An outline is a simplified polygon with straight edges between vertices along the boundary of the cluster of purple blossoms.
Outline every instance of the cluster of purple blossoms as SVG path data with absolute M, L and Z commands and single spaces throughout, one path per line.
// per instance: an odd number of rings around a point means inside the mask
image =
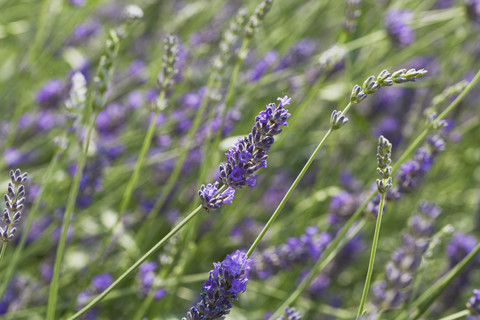
M 374 283 L 372 287 L 373 297 L 373 303 L 375 311 L 396 309 L 409 298 L 410 292 L 409 287 L 412 282 L 415 273 L 421 263 L 424 254 L 428 248 L 435 229 L 435 221 L 441 212 L 440 208 L 431 203 L 421 203 L 419 206 L 419 213 L 411 217 L 408 224 L 408 232 L 403 234 L 402 239 L 402 246 L 394 251 L 389 262 L 385 265 L 385 280 Z
M 480 290 L 478 289 L 474 289 L 473 292 L 474 295 L 468 300 L 467 307 L 470 311 L 470 315 L 465 319 L 468 320 L 479 320 L 480 318 Z
M 407 10 L 403 10 L 405 11 L 392 9 L 387 12 L 384 21 L 384 26 L 389 36 L 395 44 L 399 45 L 404 46 L 408 45 L 414 42 L 415 38 L 413 31 L 408 24 L 413 18 L 413 13 Z
M 0 227 L 0 236 L 2 241 L 5 242 L 12 240 L 16 231 L 15 225 L 18 224 L 22 216 L 22 211 L 24 207 L 25 197 L 25 189 L 24 184 L 27 179 L 27 173 L 21 173 L 20 169 L 16 169 L 15 171 L 11 170 L 10 173 L 10 180 L 6 194 L 4 194 L 5 208 L 1 217 L 1 219 L 5 224 L 4 228 Z
M 235 195 L 235 189 L 231 187 L 227 188 L 226 190 L 219 194 L 218 193 L 219 187 L 219 183 L 217 180 L 214 184 L 202 185 L 199 191 L 198 191 L 201 202 L 202 201 L 204 209 L 216 209 L 220 207 L 225 204 L 231 204 Z
M 214 264 L 214 269 L 210 271 L 209 279 L 203 285 L 203 291 L 201 295 L 202 299 L 194 306 L 190 310 L 182 320 L 205 320 L 224 319 L 225 315 L 229 314 L 230 310 L 233 306 L 233 302 L 237 299 L 237 295 L 241 292 L 245 292 L 248 279 L 248 275 L 250 267 L 250 261 L 244 252 L 237 250 L 232 254 L 227 256 L 225 260 Z
M 251 268 L 251 274 L 259 278 L 264 279 L 274 275 L 278 272 L 284 270 L 303 264 L 307 261 L 316 261 L 321 255 L 326 247 L 332 239 L 328 233 L 318 233 L 318 228 L 311 226 L 306 228 L 305 233 L 298 237 L 294 237 L 288 238 L 287 242 L 278 246 L 274 246 L 266 249 L 260 253 L 256 253 Z
M 156 277 L 155 272 L 154 272 L 158 265 L 154 262 L 147 262 L 140 265 L 139 269 L 138 278 L 140 286 L 140 296 L 144 297 L 149 295 L 154 286 L 154 282 Z M 164 289 L 160 288 L 155 290 L 154 296 L 154 300 L 159 300 L 165 296 L 166 292 Z
M 236 189 L 242 188 L 246 185 L 253 188 L 256 182 L 257 172 L 260 168 L 265 168 L 267 165 L 268 152 L 275 140 L 274 136 L 282 132 L 281 126 L 287 126 L 287 119 L 291 115 L 284 107 L 290 103 L 291 98 L 286 97 L 277 99 L 281 101 L 278 106 L 274 103 L 271 103 L 266 106 L 266 110 L 260 112 L 256 118 L 252 131 L 247 137 L 240 138 L 236 144 L 226 153 L 227 157 L 227 163 L 221 163 L 219 169 L 220 179 L 228 189 L 219 195 L 218 182 L 206 186 L 202 185 L 198 193 L 203 205 L 204 209 L 216 209 L 226 203 L 231 204 Z
M 87 304 L 91 298 L 107 289 L 113 282 L 112 276 L 108 273 L 104 273 L 96 276 L 93 278 L 90 287 L 80 293 L 77 297 L 77 306 L 76 311 L 80 310 L 83 306 Z M 85 314 L 82 319 L 88 320 L 92 320 L 97 319 L 97 314 L 98 310 L 97 307 L 90 308 Z
M 302 318 L 301 314 L 294 309 L 296 308 L 292 308 L 288 307 L 285 310 L 285 314 L 277 318 L 277 320 L 301 320 Z

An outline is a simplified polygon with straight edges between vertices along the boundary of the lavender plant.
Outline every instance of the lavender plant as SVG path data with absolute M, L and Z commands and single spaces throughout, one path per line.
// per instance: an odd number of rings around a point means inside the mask
M 29 175 L 35 177 L 22 204 L 28 213 L 14 226 L 15 211 L 8 212 L 10 225 L 1 224 L 3 238 L 18 234 L 3 245 L 0 262 L 0 313 L 2 319 L 53 318 L 139 319 L 190 318 L 300 319 L 355 319 L 368 261 L 373 271 L 373 253 L 369 260 L 365 245 L 373 218 L 382 223 L 382 240 L 374 257 L 387 268 L 374 277 L 362 319 L 389 318 L 397 320 L 427 318 L 446 320 L 476 317 L 475 297 L 464 307 L 474 285 L 480 247 L 475 226 L 478 195 L 478 124 L 476 84 L 480 81 L 476 1 L 435 1 L 394 5 L 382 0 L 374 5 L 364 1 L 216 1 L 207 2 L 140 1 L 138 6 L 116 1 L 68 1 L 59 6 L 50 1 L 2 2 L 0 66 L 0 110 L 0 165 L 3 169 L 28 167 Z M 381 134 L 395 146 L 391 164 L 379 168 L 378 186 L 371 178 L 374 166 L 368 157 Z M 269 105 L 260 113 L 250 106 L 287 93 L 296 103 L 275 115 L 284 101 Z M 434 202 L 443 208 L 443 215 L 414 214 L 419 198 Z M 228 254 L 227 259 L 215 264 L 207 282 L 202 268 Z M 382 64 L 399 72 L 384 71 L 361 82 L 361 75 L 376 72 Z M 170 46 L 165 49 L 160 40 L 167 36 Z M 406 234 L 397 227 L 409 221 Z M 201 214 L 220 208 L 223 214 Z M 8 191 L 7 208 L 15 202 Z M 288 134 L 278 134 L 288 122 Z M 433 223 L 443 230 L 433 235 Z M 253 129 L 247 120 L 257 116 Z M 219 167 L 221 153 L 228 156 Z M 156 85 L 147 80 L 158 75 Z M 346 95 L 347 107 L 339 109 Z M 365 98 L 381 90 L 372 100 Z
M 60 269 L 66 243 L 67 235 L 75 204 L 83 171 L 85 164 L 90 142 L 91 136 L 98 113 L 104 108 L 106 101 L 106 94 L 113 69 L 113 64 L 118 53 L 119 39 L 115 31 L 111 30 L 105 43 L 105 49 L 101 59 L 95 79 L 94 92 L 91 99 L 90 105 L 91 109 L 94 113 L 93 119 L 88 119 L 89 124 L 87 134 L 85 138 L 82 151 L 76 167 L 76 173 L 70 191 L 67 202 L 66 210 L 62 226 L 62 234 L 57 249 L 55 264 L 52 281 L 50 287 L 46 319 L 53 319 L 55 316 L 55 309 L 57 301 L 60 273 Z
M 10 181 L 8 185 L 7 193 L 4 195 L 5 207 L 2 215 L 2 219 L 4 226 L 0 228 L 0 235 L 3 243 L 0 255 L 0 263 L 2 260 L 6 249 L 7 243 L 13 239 L 17 229 L 15 227 L 20 221 L 22 217 L 22 212 L 24 208 L 25 196 L 25 188 L 24 184 L 27 179 L 27 173 L 22 173 L 19 168 L 14 171 L 10 170 Z
M 411 286 L 416 271 L 422 262 L 422 257 L 429 248 L 430 240 L 433 235 L 434 231 L 435 222 L 441 212 L 440 208 L 431 203 L 420 203 L 418 214 L 411 217 L 408 224 L 408 232 L 404 233 L 402 237 L 402 246 L 394 251 L 389 262 L 385 265 L 385 280 L 379 281 L 373 284 L 372 290 L 373 296 L 372 300 L 374 308 L 372 313 L 379 314 L 385 310 L 390 310 L 399 308 L 408 298 L 411 294 Z
M 265 110 L 260 112 L 255 119 L 256 121 L 251 133 L 246 137 L 240 140 L 231 148 L 227 154 L 227 163 L 220 164 L 219 171 L 220 180 L 228 189 L 219 195 L 218 182 L 206 186 L 202 185 L 198 193 L 203 205 L 204 209 L 216 209 L 226 203 L 231 204 L 235 193 L 235 189 L 240 189 L 247 185 L 252 189 L 255 185 L 258 174 L 254 174 L 261 168 L 267 168 L 267 153 L 276 139 L 272 138 L 282 132 L 281 126 L 287 126 L 287 120 L 291 115 L 284 107 L 290 104 L 291 99 L 286 96 L 282 98 L 277 98 L 280 102 L 278 106 L 274 103 L 268 104 Z
M 246 291 L 246 284 L 248 280 L 248 274 L 250 267 L 250 261 L 246 256 L 244 252 L 236 251 L 231 255 L 227 255 L 226 259 L 221 262 L 214 263 L 214 269 L 210 271 L 209 280 L 203 284 L 203 291 L 201 295 L 201 301 L 191 308 L 186 317 L 182 318 L 183 320 L 190 319 L 194 320 L 209 319 L 223 319 L 225 315 L 229 314 L 234 302 L 237 298 L 238 294 Z
M 374 262 L 378 243 L 386 193 L 392 188 L 392 179 L 391 175 L 392 171 L 391 162 L 391 156 L 392 146 L 390 142 L 382 136 L 379 137 L 377 151 L 377 164 L 378 162 L 377 172 L 380 177 L 376 182 L 378 191 L 381 195 L 373 242 L 371 250 L 369 265 L 366 278 L 363 292 L 359 308 L 357 314 L 357 319 L 361 317 L 365 311 L 365 304 L 369 290 L 373 269 Z

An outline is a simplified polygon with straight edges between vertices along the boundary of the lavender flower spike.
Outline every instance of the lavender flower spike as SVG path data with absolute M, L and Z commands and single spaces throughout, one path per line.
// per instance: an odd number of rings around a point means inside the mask
M 273 103 L 266 106 L 266 110 L 260 112 L 256 119 L 255 125 L 248 137 L 241 139 L 231 148 L 227 154 L 227 163 L 220 164 L 220 178 L 225 185 L 235 188 L 241 188 L 246 185 L 252 188 L 256 182 L 256 176 L 255 172 L 262 168 L 267 166 L 268 151 L 276 139 L 272 137 L 282 132 L 281 126 L 287 126 L 287 119 L 290 115 L 284 106 L 289 104 L 291 99 L 286 96 L 278 99 L 281 103 L 277 106 Z
M 20 169 L 16 169 L 15 171 L 11 170 L 10 173 L 11 182 L 9 182 L 7 194 L 4 195 L 5 207 L 1 219 L 5 223 L 5 227 L 0 227 L 0 237 L 3 242 L 7 242 L 13 239 L 16 229 L 14 225 L 18 224 L 21 218 L 25 200 L 25 188 L 23 184 L 27 179 L 27 173 L 21 173 Z
M 284 107 L 290 103 L 291 99 L 286 96 L 282 98 L 277 98 L 280 102 L 278 106 L 274 103 L 268 104 L 265 110 L 261 111 L 256 118 L 252 131 L 247 137 L 242 138 L 226 153 L 227 157 L 227 163 L 221 163 L 219 169 L 221 182 L 228 187 L 226 191 L 218 195 L 218 181 L 213 184 L 202 185 L 198 193 L 205 209 L 216 209 L 226 203 L 231 204 L 236 189 L 240 189 L 247 185 L 253 188 L 256 182 L 257 172 L 260 168 L 267 168 L 267 152 L 275 141 L 274 136 L 282 132 L 281 126 L 287 126 L 287 120 L 290 114 Z
M 250 261 L 244 252 L 238 250 L 231 255 L 227 255 L 226 259 L 222 262 L 214 263 L 214 269 L 210 271 L 209 279 L 203 285 L 203 291 L 201 295 L 202 299 L 194 306 L 190 310 L 187 314 L 187 317 L 183 317 L 182 320 L 207 320 L 224 319 L 225 315 L 229 314 L 234 302 L 237 298 L 238 293 L 245 292 L 248 279 L 248 274 Z

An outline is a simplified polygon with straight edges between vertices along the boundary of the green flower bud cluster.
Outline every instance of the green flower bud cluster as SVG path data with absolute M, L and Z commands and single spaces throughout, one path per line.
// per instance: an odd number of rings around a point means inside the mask
M 258 5 L 254 13 L 250 18 L 244 30 L 245 33 L 247 38 L 253 38 L 254 35 L 257 31 L 267 13 L 269 12 L 273 3 L 273 0 L 264 0 L 263 2 Z
M 391 73 L 386 70 L 383 70 L 376 79 L 375 76 L 371 76 L 364 81 L 363 86 L 355 85 L 351 93 L 350 100 L 352 104 L 357 104 L 363 100 L 368 96 L 366 95 L 372 94 L 379 90 L 382 87 L 391 86 L 395 83 L 399 84 L 407 82 L 414 82 L 418 78 L 424 76 L 427 72 L 427 70 L 423 69 L 418 70 L 414 69 L 406 70 L 408 69 L 401 69 L 391 74 Z
M 98 68 L 97 73 L 94 79 L 94 93 L 92 107 L 95 112 L 99 112 L 103 109 L 106 104 L 107 95 L 106 94 L 111 78 L 113 71 L 113 65 L 117 55 L 119 47 L 119 38 L 115 30 L 110 30 L 105 45 L 104 52 L 100 59 L 99 67 Z
M 391 162 L 391 155 L 392 145 L 384 136 L 380 136 L 378 141 L 377 154 L 377 164 L 378 162 L 377 172 L 381 179 L 377 179 L 377 187 L 379 192 L 383 194 L 387 192 L 391 189 L 392 185 L 392 179 L 391 175 L 392 171 L 392 167 L 390 166 Z
M 214 101 L 221 101 L 221 92 L 220 94 L 222 80 L 226 65 L 233 55 L 233 48 L 239 39 L 240 33 L 246 21 L 247 12 L 247 8 L 240 8 L 235 16 L 230 23 L 228 29 L 223 33 L 221 41 L 219 45 L 220 51 L 218 55 L 214 58 L 213 65 L 213 70 L 214 84 L 209 97 Z
M 343 116 L 342 111 L 338 111 L 334 110 L 332 113 L 330 121 L 330 123 L 332 130 L 336 130 L 342 127 L 348 123 L 348 119 L 344 114 Z

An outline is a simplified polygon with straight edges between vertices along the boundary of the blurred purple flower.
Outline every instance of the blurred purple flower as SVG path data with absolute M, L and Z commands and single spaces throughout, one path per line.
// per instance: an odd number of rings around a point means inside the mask
M 312 39 L 301 39 L 292 45 L 288 53 L 284 55 L 275 69 L 275 71 L 279 71 L 285 69 L 289 67 L 294 67 L 299 64 L 307 60 L 312 57 L 315 52 L 316 48 L 316 42 Z
M 37 91 L 35 97 L 35 101 L 43 108 L 56 108 L 59 104 L 66 96 L 67 92 L 67 88 L 65 84 L 62 80 L 58 79 L 52 79 L 44 84 L 42 88 Z
M 262 58 L 257 61 L 251 69 L 250 72 L 249 78 L 251 82 L 255 82 L 259 80 L 262 76 L 277 60 L 278 56 L 278 52 L 274 50 L 270 50 L 272 51 L 267 52 Z
M 386 29 L 389 36 L 393 42 L 399 45 L 404 46 L 408 45 L 414 42 L 415 38 L 413 31 L 408 24 L 413 18 L 413 12 L 406 10 L 400 10 L 392 9 L 388 10 L 384 19 L 384 26 Z
M 467 18 L 476 23 L 480 23 L 480 0 L 464 0 L 464 2 Z
M 77 7 L 81 7 L 85 5 L 86 0 L 70 0 L 70 2 L 73 6 Z
M 77 46 L 82 44 L 86 42 L 92 38 L 99 33 L 101 29 L 101 25 L 98 21 L 94 20 L 90 20 L 76 26 L 67 41 L 67 45 L 73 46 Z

